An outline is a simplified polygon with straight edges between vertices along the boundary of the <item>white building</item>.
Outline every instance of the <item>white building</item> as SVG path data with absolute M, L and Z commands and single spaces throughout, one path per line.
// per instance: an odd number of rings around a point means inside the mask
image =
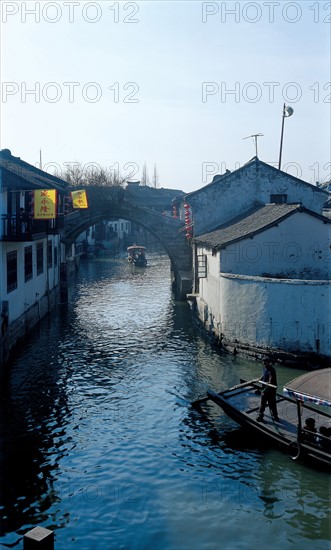
M 30 165 L 19 158 L 12 156 L 9 150 L 0 151 L 0 203 L 1 223 L 0 246 L 1 271 L 0 280 L 1 320 L 0 365 L 4 364 L 13 345 L 44 315 L 51 310 L 57 301 L 60 284 L 60 274 L 66 266 L 64 245 L 60 241 L 63 230 L 64 210 L 65 182 Z M 50 220 L 37 220 L 33 218 L 33 192 L 37 189 L 57 189 L 57 218 Z
M 83 255 L 87 250 L 89 254 L 95 253 L 101 245 L 98 253 L 106 254 L 111 253 L 111 254 L 118 253 L 121 242 L 131 235 L 131 222 L 123 219 L 117 219 L 115 220 L 105 220 L 97 224 L 92 226 L 80 234 L 76 240 L 77 245 L 81 247 L 80 250 Z
M 326 198 L 326 193 L 305 182 L 298 180 L 254 159 L 252 163 L 231 174 L 219 178 L 204 188 L 185 197 L 185 201 L 190 205 L 195 234 L 193 239 L 194 255 L 194 296 L 196 312 L 205 329 L 220 341 L 225 348 L 255 355 L 272 352 L 291 355 L 314 354 L 321 357 L 331 357 L 330 330 L 330 228 L 330 220 L 321 214 Z
M 260 205 L 275 203 L 300 204 L 314 212 L 321 213 L 324 205 L 329 197 L 328 192 L 322 189 L 281 171 L 265 163 L 254 157 L 251 161 L 233 172 L 228 171 L 220 176 L 215 176 L 212 182 L 204 187 L 185 196 L 192 209 L 194 216 L 194 235 L 200 235 L 234 219 L 250 209 Z
M 109 221 L 107 222 L 107 226 L 109 229 L 110 227 L 112 232 L 117 233 L 118 239 L 122 239 L 130 235 L 131 233 L 131 222 L 123 219 L 118 219 L 116 220 Z

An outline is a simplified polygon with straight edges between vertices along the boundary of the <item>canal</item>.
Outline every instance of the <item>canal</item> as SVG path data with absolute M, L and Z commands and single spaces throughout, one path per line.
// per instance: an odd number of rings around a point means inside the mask
M 1 388 L 1 459 L 0 545 L 22 549 L 22 535 L 37 524 L 55 530 L 55 550 L 158 549 L 162 550 L 305 549 L 330 549 L 329 499 L 330 487 L 327 475 L 293 461 L 279 451 L 247 438 L 237 426 L 212 404 L 204 416 L 190 407 L 190 402 L 203 395 L 208 387 L 219 389 L 260 375 L 262 365 L 245 359 L 222 354 L 203 339 L 194 328 L 187 303 L 175 303 L 171 295 L 170 262 L 165 255 L 150 254 L 148 268 L 133 268 L 123 259 L 100 258 L 82 265 L 71 294 L 69 307 L 63 307 L 56 318 L 42 323 L 22 345 Z M 278 368 L 279 385 L 300 374 L 299 370 Z

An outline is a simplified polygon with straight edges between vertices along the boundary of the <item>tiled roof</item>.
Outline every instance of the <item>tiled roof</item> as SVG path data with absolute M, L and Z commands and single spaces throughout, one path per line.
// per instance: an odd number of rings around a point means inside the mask
M 328 219 L 305 209 L 298 204 L 267 204 L 267 205 L 246 213 L 238 219 L 234 220 L 229 224 L 222 226 L 215 230 L 199 236 L 194 237 L 194 241 L 200 244 L 204 244 L 213 248 L 222 248 L 229 244 L 252 236 L 257 233 L 261 232 L 274 225 L 296 212 L 300 212 L 304 211 L 309 213 L 322 219 L 327 223 Z
M 4 170 L 2 185 L 5 186 L 10 184 L 10 187 L 18 189 L 51 188 L 55 188 L 61 191 L 65 191 L 67 184 L 66 182 L 25 162 L 19 157 L 14 157 L 7 148 L 0 152 L 0 168 Z

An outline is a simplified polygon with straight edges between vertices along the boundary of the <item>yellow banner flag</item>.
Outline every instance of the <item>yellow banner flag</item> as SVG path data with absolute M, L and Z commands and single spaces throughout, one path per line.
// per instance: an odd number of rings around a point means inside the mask
M 51 189 L 47 190 L 34 190 L 34 219 L 52 219 L 56 218 L 57 193 L 55 189 Z
M 79 190 L 71 192 L 71 196 L 72 200 L 73 208 L 81 209 L 84 208 L 88 208 L 88 204 L 87 195 L 85 190 Z

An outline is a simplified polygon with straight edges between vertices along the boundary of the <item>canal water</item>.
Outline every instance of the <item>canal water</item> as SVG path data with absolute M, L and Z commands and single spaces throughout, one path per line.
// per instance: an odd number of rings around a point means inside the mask
M 69 307 L 61 309 L 59 317 L 43 323 L 26 341 L 15 357 L 10 374 L 3 382 L 1 390 L 1 539 L 1 547 L 22 548 L 22 535 L 37 524 L 55 530 L 55 550 L 101 550 L 116 549 L 149 550 L 276 549 L 330 549 L 329 501 L 330 485 L 326 474 L 292 461 L 284 454 L 249 438 L 214 405 L 210 405 L 204 415 L 193 409 L 189 402 L 205 394 L 207 387 L 219 389 L 260 375 L 261 367 L 257 362 L 222 354 L 203 339 L 194 328 L 187 303 L 175 303 L 171 293 L 170 264 L 166 255 L 150 254 L 148 268 L 136 269 L 122 259 L 100 258 L 82 265 L 73 289 Z M 278 376 L 280 385 L 302 372 L 279 367 Z

